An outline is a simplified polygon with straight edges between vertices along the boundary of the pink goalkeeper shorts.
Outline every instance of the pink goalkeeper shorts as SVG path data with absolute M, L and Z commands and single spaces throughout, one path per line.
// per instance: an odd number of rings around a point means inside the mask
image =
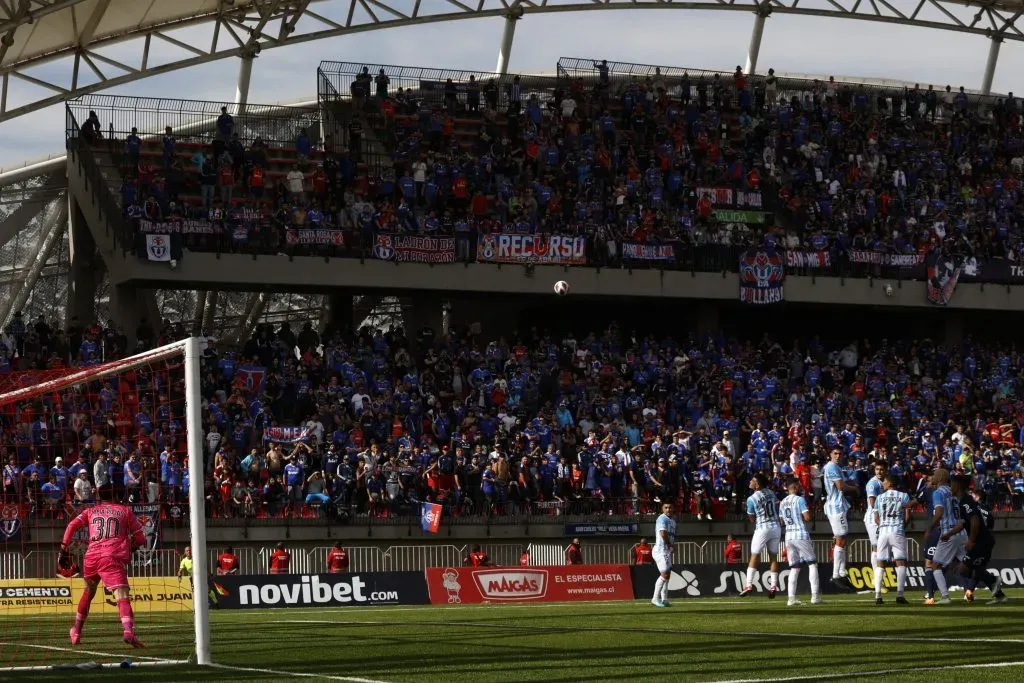
M 127 568 L 125 562 L 118 559 L 103 557 L 91 558 L 87 556 L 84 560 L 82 574 L 83 578 L 90 582 L 98 580 L 102 582 L 105 588 L 109 590 L 128 587 Z

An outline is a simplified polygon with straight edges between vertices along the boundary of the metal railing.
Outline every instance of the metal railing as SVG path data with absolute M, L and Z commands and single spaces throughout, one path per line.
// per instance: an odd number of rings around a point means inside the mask
M 86 189 L 97 206 L 99 216 L 103 225 L 103 229 L 111 234 L 115 247 L 127 251 L 134 249 L 133 238 L 134 230 L 126 224 L 121 206 L 114 196 L 108 181 L 96 159 L 96 152 L 82 135 L 78 122 L 71 109 L 67 107 L 66 112 L 68 133 L 67 146 L 69 163 L 75 164 L 82 175 Z
M 179 143 L 208 143 L 217 137 L 216 123 L 223 106 L 234 120 L 234 129 L 245 146 L 260 137 L 269 145 L 293 145 L 302 129 L 306 129 L 311 138 L 319 137 L 320 119 L 319 107 L 310 105 L 303 106 L 248 104 L 243 107 L 234 104 L 206 101 L 106 95 L 89 95 L 68 101 L 67 108 L 79 122 L 84 123 L 90 112 L 96 112 L 102 127 L 101 133 L 105 139 L 123 140 L 135 127 L 141 135 L 162 136 L 166 127 L 170 126 Z
M 732 89 L 734 72 L 671 66 L 664 66 L 608 61 L 607 65 L 609 84 L 613 89 L 634 81 L 650 79 L 663 81 L 669 94 L 678 97 L 684 79 L 694 88 L 712 83 L 716 76 L 722 85 Z M 868 105 L 872 111 L 876 111 L 879 98 L 885 101 L 891 112 L 900 111 L 911 89 L 904 86 L 876 84 L 844 80 L 834 80 L 835 92 L 840 101 L 859 91 L 870 95 Z M 560 79 L 583 80 L 585 84 L 596 84 L 600 81 L 599 59 L 561 57 L 557 64 L 557 72 Z M 804 94 L 823 92 L 829 80 L 784 76 L 776 77 L 776 95 L 788 99 L 796 95 L 802 102 Z M 1000 95 L 986 95 L 966 91 L 968 107 L 986 109 L 1004 98 Z M 939 108 L 943 107 L 946 85 L 950 85 L 954 94 L 959 93 L 959 88 L 950 84 L 926 84 L 915 93 L 922 106 L 929 85 L 937 86 L 934 90 Z M 757 89 L 766 87 L 767 70 L 748 77 L 748 88 Z
M 530 95 L 536 94 L 543 101 L 550 97 L 559 82 L 556 76 L 517 74 L 500 74 L 489 72 L 436 68 L 329 61 L 322 61 L 318 69 L 318 85 L 321 102 L 337 99 L 352 99 L 352 86 L 365 67 L 371 79 L 368 98 L 375 98 L 378 89 L 373 79 L 383 70 L 389 81 L 388 88 L 389 96 L 393 96 L 399 88 L 411 91 L 412 96 L 431 105 L 438 105 L 444 102 L 444 86 L 449 78 L 455 86 L 459 102 L 466 103 L 465 84 L 469 82 L 471 77 L 483 86 L 492 81 L 498 89 L 498 108 L 508 107 L 509 88 L 518 77 L 522 102 L 526 102 Z M 481 94 L 481 107 L 485 100 Z

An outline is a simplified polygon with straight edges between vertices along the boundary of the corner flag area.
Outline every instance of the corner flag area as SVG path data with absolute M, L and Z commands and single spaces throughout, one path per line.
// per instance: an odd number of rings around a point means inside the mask
M 39 665 L 39 650 L 51 651 L 60 668 L 0 672 L 0 680 L 64 681 L 70 674 L 83 681 L 245 680 L 249 681 L 328 680 L 370 683 L 517 681 L 616 681 L 640 678 L 655 681 L 713 681 L 720 682 L 854 680 L 914 681 L 955 680 L 1019 681 L 1024 674 L 1024 594 L 1011 590 L 1009 604 L 986 607 L 986 591 L 969 607 L 960 599 L 945 607 L 897 606 L 891 593 L 885 606 L 876 606 L 872 596 L 838 596 L 819 606 L 787 607 L 785 597 L 770 601 L 764 597 L 678 600 L 669 609 L 655 609 L 647 601 L 554 604 L 314 609 L 265 609 L 211 614 L 215 667 L 195 667 L 179 660 L 192 638 L 191 624 L 183 616 L 154 613 L 139 621 L 139 634 L 148 648 L 129 652 L 121 642 L 116 616 L 100 615 L 90 623 L 81 646 L 74 648 L 53 635 L 67 630 L 68 618 L 39 617 L 6 632 L 19 634 L 19 640 L 0 642 L 15 667 L 21 650 L 25 664 Z

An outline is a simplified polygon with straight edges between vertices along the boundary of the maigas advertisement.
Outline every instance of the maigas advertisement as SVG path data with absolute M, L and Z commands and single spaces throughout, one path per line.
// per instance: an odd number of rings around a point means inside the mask
M 631 599 L 633 589 L 628 565 L 585 565 L 587 566 L 484 568 L 465 567 L 427 568 L 426 575 L 431 604 L 472 604 L 490 602 L 520 602 L 527 601 L 550 602 Z

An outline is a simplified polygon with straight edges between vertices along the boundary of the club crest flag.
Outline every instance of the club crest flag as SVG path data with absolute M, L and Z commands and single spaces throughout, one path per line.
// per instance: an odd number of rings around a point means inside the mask
M 238 366 L 235 372 L 235 384 L 240 386 L 248 391 L 253 391 L 262 392 L 266 377 L 266 368 L 262 366 L 249 365 L 247 364 Z
M 761 305 L 784 302 L 783 286 L 785 278 L 785 263 L 782 255 L 775 251 L 749 250 L 741 253 L 739 265 L 740 302 Z
M 431 533 L 437 533 L 439 529 L 443 509 L 440 504 L 432 503 L 423 503 L 421 514 L 421 527 L 423 531 Z
M 137 504 L 131 506 L 131 510 L 139 521 L 144 531 L 146 542 L 145 547 L 139 549 L 138 555 L 133 559 L 137 565 L 149 566 L 155 558 L 154 552 L 158 549 L 160 537 L 160 504 Z
M 159 234 L 145 234 L 147 259 L 151 261 L 166 262 L 171 261 L 171 247 L 169 235 Z
M 947 305 L 953 297 L 963 268 L 963 260 L 949 256 L 945 256 L 937 249 L 933 249 L 926 257 L 927 279 L 926 284 L 927 298 L 930 303 L 938 305 Z
M 5 503 L 0 508 L 0 542 L 7 543 L 19 540 L 22 526 L 22 515 L 21 506 L 16 503 Z

